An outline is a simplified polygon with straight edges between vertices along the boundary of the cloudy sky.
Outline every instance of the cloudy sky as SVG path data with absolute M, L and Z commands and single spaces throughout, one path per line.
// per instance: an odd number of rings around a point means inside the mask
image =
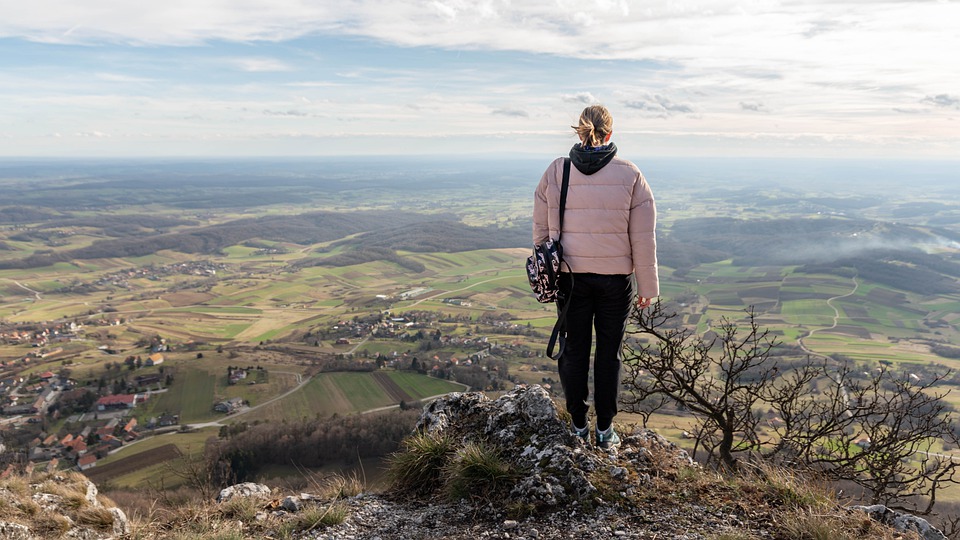
M 958 158 L 960 145 L 960 0 L 903 1 L 857 0 L 630 1 L 626 0 L 410 0 L 393 2 L 365 0 L 167 0 L 143 3 L 126 0 L 0 0 L 0 156 L 250 156 L 356 154 L 559 154 L 573 141 L 569 127 L 585 104 L 605 103 L 615 116 L 615 140 L 630 155 Z

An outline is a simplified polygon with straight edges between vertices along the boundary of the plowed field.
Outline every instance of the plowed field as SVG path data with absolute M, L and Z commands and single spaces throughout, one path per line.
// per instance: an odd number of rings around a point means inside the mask
M 175 444 L 168 444 L 101 466 L 96 466 L 83 473 L 96 484 L 101 484 L 113 478 L 127 474 L 143 468 L 177 458 L 182 455 Z
M 387 373 L 381 372 L 374 372 L 373 376 L 375 380 L 384 390 L 390 397 L 393 402 L 408 402 L 413 401 L 413 398 L 398 385 Z

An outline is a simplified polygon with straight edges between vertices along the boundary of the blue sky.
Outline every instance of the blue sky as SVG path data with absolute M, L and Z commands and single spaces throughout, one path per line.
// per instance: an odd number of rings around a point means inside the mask
M 952 1 L 744 1 L 644 2 L 593 0 L 538 2 L 434 0 L 406 2 L 274 0 L 171 0 L 149 4 L 125 0 L 33 1 L 0 0 L 0 156 L 301 156 L 357 154 L 559 154 L 574 141 L 570 127 L 585 104 L 605 103 L 615 116 L 615 140 L 628 155 L 955 158 L 960 156 L 960 2 Z

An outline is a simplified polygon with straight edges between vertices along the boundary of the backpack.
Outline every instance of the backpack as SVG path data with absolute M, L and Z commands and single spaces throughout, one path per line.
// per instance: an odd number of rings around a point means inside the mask
M 556 240 L 550 239 L 533 247 L 533 253 L 526 261 L 526 269 L 528 280 L 538 302 L 545 303 L 557 302 L 559 304 L 564 298 L 559 286 L 560 267 L 563 261 L 563 251 L 560 239 L 562 232 L 563 217 L 569 184 L 569 179 L 571 162 L 569 158 L 565 158 L 564 163 L 559 210 L 559 234 Z M 553 359 L 559 359 L 563 352 L 565 341 L 565 318 L 570 302 L 566 302 L 559 313 L 558 319 L 554 327 L 546 350 L 547 356 Z M 553 350 L 558 341 L 561 346 L 554 356 Z

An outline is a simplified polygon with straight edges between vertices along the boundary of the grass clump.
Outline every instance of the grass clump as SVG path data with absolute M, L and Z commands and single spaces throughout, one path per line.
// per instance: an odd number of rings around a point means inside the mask
M 836 507 L 837 503 L 831 491 L 824 485 L 817 481 L 812 472 L 801 475 L 794 471 L 760 462 L 751 469 L 743 473 L 744 481 L 759 487 L 764 493 L 765 498 L 773 504 L 796 509 L 822 510 Z
M 312 475 L 309 479 L 312 489 L 318 498 L 326 500 L 331 500 L 348 498 L 353 497 L 365 491 L 364 483 L 355 472 L 347 475 L 339 474 L 335 474 L 319 478 Z
M 260 509 L 260 501 L 253 497 L 235 497 L 219 506 L 220 514 L 225 518 L 239 520 L 245 522 L 252 521 Z
M 435 492 L 443 486 L 443 473 L 456 449 L 454 441 L 446 434 L 426 433 L 418 433 L 409 437 L 402 442 L 400 450 L 389 458 L 387 475 L 394 491 L 422 496 Z
M 115 519 L 114 515 L 108 508 L 88 506 L 79 510 L 76 514 L 76 521 L 81 524 L 91 526 L 97 529 L 105 530 L 113 527 Z
M 328 506 L 314 506 L 306 508 L 297 516 L 297 521 L 300 526 L 301 530 L 309 531 L 321 527 L 327 527 L 339 524 L 343 522 L 349 514 L 348 508 L 343 503 L 334 503 Z
M 58 537 L 63 535 L 72 528 L 70 521 L 64 516 L 58 514 L 46 512 L 42 512 L 31 519 L 31 529 L 40 533 L 46 536 Z
M 815 511 L 808 509 L 798 509 L 793 511 L 784 512 L 776 523 L 782 538 L 801 540 L 858 540 L 866 538 L 873 540 L 919 540 L 919 536 L 914 533 L 895 532 L 889 528 L 875 522 L 865 515 L 860 520 L 854 515 L 837 511 L 831 512 Z
M 288 539 L 293 538 L 295 534 L 311 531 L 315 529 L 332 526 L 342 523 L 349 514 L 348 508 L 341 503 L 337 502 L 327 506 L 312 506 L 304 508 L 294 519 L 285 520 L 276 528 L 276 536 L 281 539 Z
M 514 480 L 517 476 L 509 464 L 505 462 L 495 450 L 484 444 L 470 442 L 460 449 L 444 468 L 443 472 L 446 482 L 446 493 L 452 500 L 478 497 L 483 498 L 488 498 L 504 489 L 512 486 Z

